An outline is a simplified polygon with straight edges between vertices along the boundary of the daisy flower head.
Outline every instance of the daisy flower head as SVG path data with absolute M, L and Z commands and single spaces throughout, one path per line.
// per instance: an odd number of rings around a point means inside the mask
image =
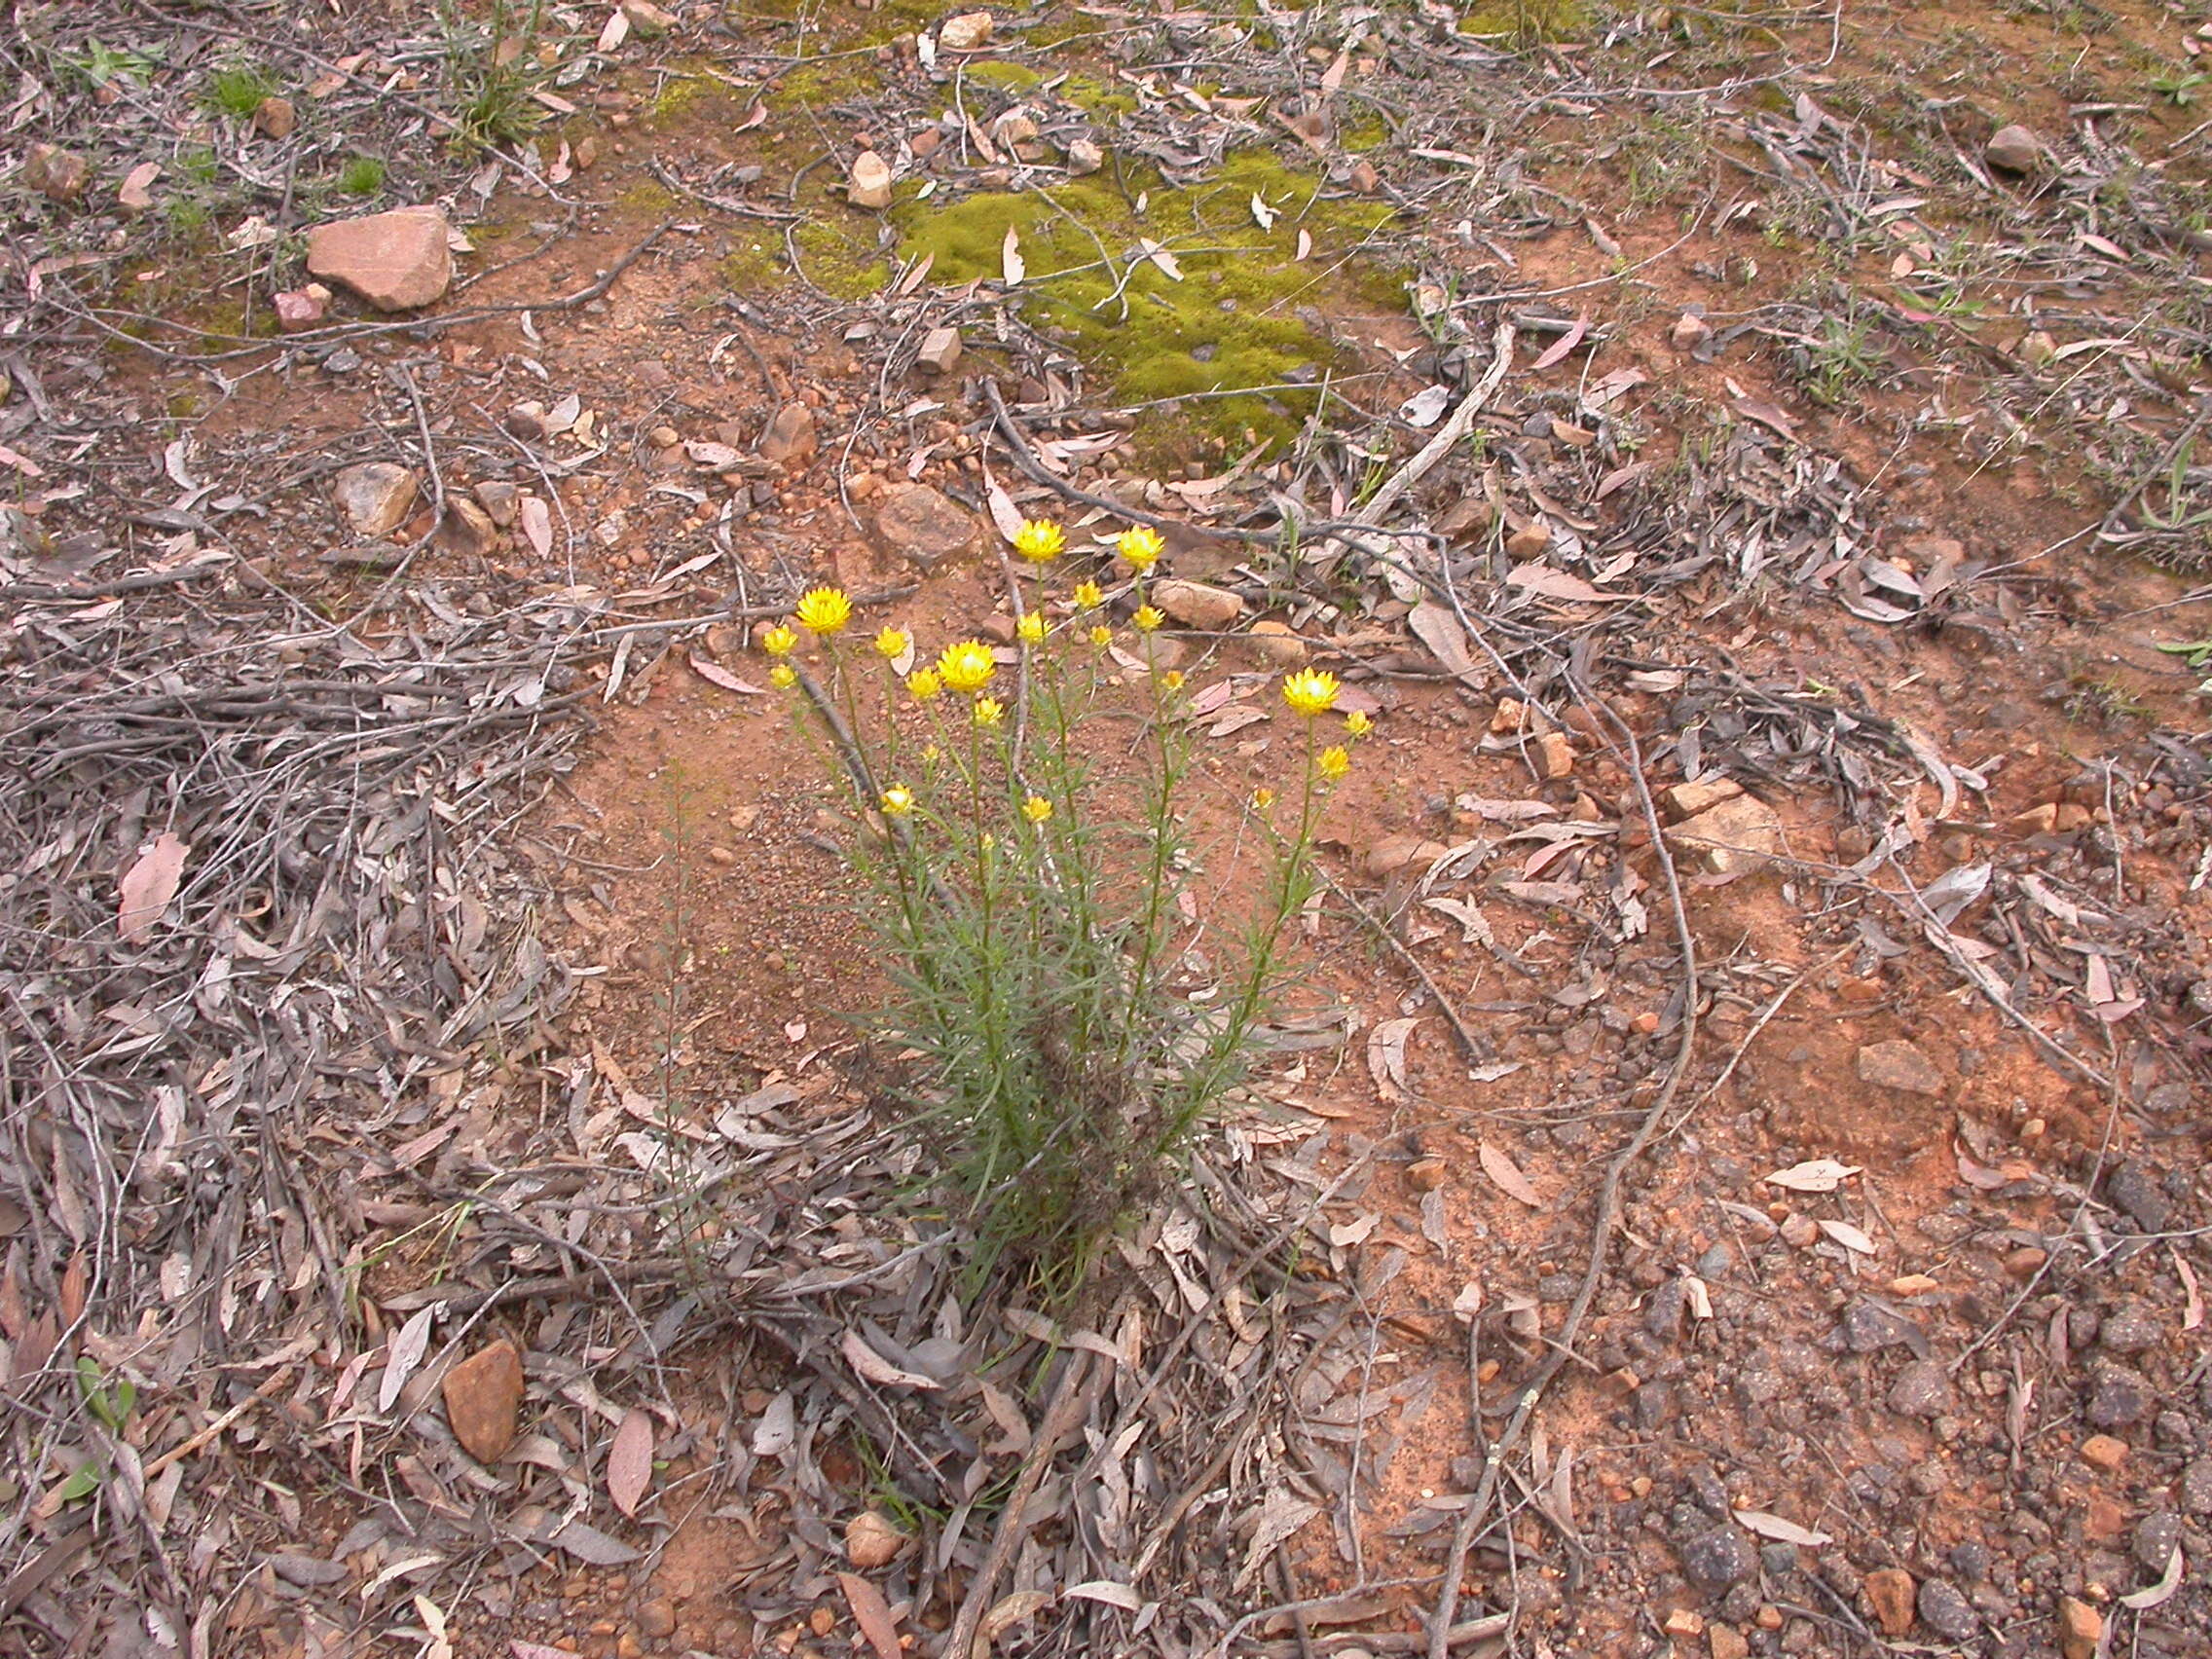
M 797 678 L 795 670 L 787 662 L 779 660 L 770 670 L 769 676 L 770 683 L 779 689 L 788 689 L 796 683 Z
M 1251 802 L 1256 809 L 1264 811 L 1272 805 L 1275 798 L 1274 791 L 1262 785 L 1252 792 Z
M 984 697 L 977 699 L 974 706 L 974 717 L 976 724 L 980 727 L 989 728 L 999 726 L 1004 717 L 1004 705 L 995 699 Z
M 902 786 L 894 786 L 883 791 L 881 797 L 882 810 L 888 815 L 895 818 L 907 818 L 914 808 L 914 797 L 911 791 Z
M 1031 611 L 1024 614 L 1018 621 L 1016 627 L 1017 636 L 1023 643 L 1038 646 L 1044 643 L 1047 631 L 1042 613 Z
M 1307 669 L 1286 676 L 1282 684 L 1282 695 L 1286 704 L 1301 718 L 1310 719 L 1330 710 L 1334 705 L 1340 689 L 1335 676 L 1325 671 Z
M 1342 745 L 1332 745 L 1319 752 L 1315 758 L 1315 763 L 1318 773 L 1323 779 L 1334 782 L 1343 778 L 1349 771 L 1350 761 L 1346 751 Z
M 1088 639 L 1095 647 L 1104 648 L 1110 645 L 1113 637 L 1111 628 L 1102 623 L 1093 625 L 1088 632 Z
M 1139 608 L 1133 615 L 1132 620 L 1137 629 L 1142 632 L 1148 633 L 1158 630 L 1166 620 L 1164 613 L 1155 607 L 1148 604 Z
M 761 647 L 771 656 L 780 657 L 789 655 L 798 644 L 798 635 L 789 626 L 779 623 L 762 634 L 760 641 Z
M 1104 603 L 1104 595 L 1096 581 L 1088 578 L 1074 586 L 1071 596 L 1074 605 L 1081 609 L 1095 609 Z
M 937 670 L 945 686 L 956 692 L 970 694 L 980 691 L 989 683 L 995 673 L 996 664 L 989 647 L 980 642 L 972 640 L 947 646 L 939 659 Z
M 820 587 L 807 591 L 799 601 L 795 614 L 799 625 L 819 637 L 829 638 L 842 631 L 851 619 L 851 600 L 842 590 L 834 587 Z
M 1166 690 L 1173 691 L 1180 690 L 1184 684 L 1185 677 L 1181 671 L 1172 670 L 1163 674 L 1161 678 L 1161 683 Z
M 913 670 L 906 678 L 905 683 L 910 692 L 918 701 L 927 702 L 939 696 L 943 691 L 943 682 L 938 671 L 927 668 Z
M 1065 534 L 1060 526 L 1050 521 L 1027 520 L 1021 524 L 1014 538 L 1015 551 L 1025 560 L 1039 564 L 1048 563 L 1061 552 L 1065 545 Z
M 1371 717 L 1363 710 L 1353 710 L 1346 716 L 1346 730 L 1354 738 L 1363 737 L 1373 730 L 1374 724 Z
M 941 757 L 941 751 L 939 745 L 933 741 L 925 745 L 921 751 L 921 757 L 926 764 L 935 765 Z
M 874 650 L 887 661 L 896 659 L 907 650 L 909 644 L 909 636 L 902 630 L 885 626 L 872 641 Z
M 1137 526 L 1121 533 L 1116 538 L 1116 547 L 1122 558 L 1139 572 L 1150 571 L 1164 550 L 1163 541 L 1158 533 L 1149 527 Z
M 1032 825 L 1041 826 L 1051 818 L 1053 810 L 1051 802 L 1044 797 L 1033 794 L 1025 798 L 1021 808 L 1024 818 Z

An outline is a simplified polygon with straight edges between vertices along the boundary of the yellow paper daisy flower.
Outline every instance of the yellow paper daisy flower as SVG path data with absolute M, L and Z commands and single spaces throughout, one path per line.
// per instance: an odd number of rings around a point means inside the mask
M 1164 612 L 1148 604 L 1139 608 L 1133 615 L 1132 620 L 1136 628 L 1142 632 L 1150 633 L 1160 628 L 1166 619 Z
M 1001 723 L 1005 712 L 1003 704 L 993 698 L 983 697 L 977 700 L 974 707 L 975 723 L 982 727 L 995 727 Z
M 1032 794 L 1023 801 L 1021 810 L 1026 820 L 1033 825 L 1041 826 L 1051 817 L 1053 809 L 1051 802 L 1044 797 Z
M 887 661 L 898 658 L 909 647 L 909 636 L 903 631 L 886 626 L 873 640 L 873 649 Z
M 906 677 L 906 684 L 910 692 L 917 700 L 926 702 L 939 696 L 943 691 L 943 682 L 939 673 L 931 668 L 916 669 Z
M 1065 546 L 1065 535 L 1061 527 L 1053 522 L 1029 520 L 1022 523 L 1014 538 L 1015 551 L 1025 560 L 1040 564 L 1049 562 L 1059 554 Z
M 1043 645 L 1047 631 L 1043 616 L 1039 612 L 1032 611 L 1024 614 L 1016 624 L 1017 637 L 1023 642 L 1032 645 Z
M 1168 671 L 1161 677 L 1163 687 L 1171 691 L 1180 690 L 1186 679 L 1181 671 Z
M 1104 603 L 1104 594 L 1095 580 L 1086 579 L 1076 585 L 1071 594 L 1072 601 L 1079 609 L 1095 609 Z
M 1353 710 L 1347 716 L 1346 721 L 1346 729 L 1352 737 L 1357 738 L 1365 736 L 1373 729 L 1374 723 L 1370 716 L 1363 710 Z
M 1274 791 L 1263 786 L 1254 790 L 1251 799 L 1253 807 L 1263 811 L 1272 806 L 1275 798 Z
M 1322 750 L 1315 757 L 1315 765 L 1321 777 L 1331 781 L 1342 779 L 1349 771 L 1350 761 L 1346 751 L 1342 745 L 1334 745 Z
M 941 758 L 941 751 L 937 743 L 932 742 L 925 745 L 921 752 L 921 756 L 925 763 L 933 765 Z
M 995 673 L 996 663 L 988 646 L 977 641 L 966 641 L 947 647 L 940 655 L 937 667 L 944 684 L 955 692 L 977 693 L 989 683 Z
M 904 818 L 910 815 L 915 804 L 912 793 L 904 787 L 895 786 L 884 791 L 880 798 L 884 813 L 896 818 Z
M 1141 572 L 1152 568 L 1164 550 L 1163 540 L 1152 528 L 1139 526 L 1121 533 L 1116 539 L 1117 552 L 1135 570 Z
M 770 669 L 769 678 L 771 684 L 780 689 L 788 689 L 796 683 L 797 678 L 796 671 L 787 662 L 779 661 Z
M 834 587 L 822 587 L 810 590 L 800 598 L 795 614 L 799 625 L 819 637 L 830 637 L 843 630 L 851 619 L 851 600 L 842 590 Z
M 1096 624 L 1091 627 L 1088 633 L 1088 639 L 1093 645 L 1103 649 L 1110 645 L 1113 637 L 1111 628 L 1104 624 Z
M 1334 675 L 1326 671 L 1307 669 L 1285 676 L 1282 686 L 1283 701 L 1300 717 L 1310 719 L 1331 709 L 1337 699 L 1339 684 Z
M 780 657 L 790 654 L 798 644 L 798 635 L 788 626 L 778 623 L 763 634 L 759 642 L 762 648 L 770 655 Z

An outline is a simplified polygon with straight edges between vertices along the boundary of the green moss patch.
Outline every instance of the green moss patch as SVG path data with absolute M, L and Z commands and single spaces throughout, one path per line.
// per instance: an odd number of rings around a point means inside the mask
M 907 198 L 891 210 L 903 259 L 933 256 L 931 279 L 940 285 L 1002 278 L 1006 233 L 1014 230 L 1027 274 L 1019 289 L 1032 322 L 1058 340 L 1127 402 L 1208 395 L 1154 419 L 1155 426 L 1240 438 L 1245 429 L 1287 439 L 1312 394 L 1281 391 L 1223 396 L 1249 387 L 1281 386 L 1290 375 L 1330 367 L 1334 351 L 1298 315 L 1303 308 L 1340 306 L 1361 286 L 1332 274 L 1330 267 L 1391 217 L 1391 209 L 1375 202 L 1320 202 L 1318 177 L 1292 170 L 1267 151 L 1247 150 L 1231 156 L 1216 178 L 1185 187 L 1168 186 L 1159 175 L 1094 175 L 1044 191 L 981 194 L 949 203 Z M 1183 273 L 1178 281 L 1136 251 L 1141 237 L 1168 250 Z M 1263 227 L 1250 204 L 1255 195 L 1273 212 L 1272 224 Z M 1296 259 L 1301 230 L 1312 238 L 1309 257 Z

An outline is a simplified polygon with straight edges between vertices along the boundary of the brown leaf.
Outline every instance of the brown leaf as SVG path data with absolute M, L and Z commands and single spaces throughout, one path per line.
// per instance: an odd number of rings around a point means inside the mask
M 1402 1017 L 1380 1022 L 1370 1034 L 1367 1055 L 1371 1075 L 1381 1095 L 1387 1102 L 1403 1101 L 1407 1085 L 1405 1066 L 1405 1047 L 1410 1034 L 1419 1022 L 1419 1017 Z
M 903 1370 L 894 1365 L 875 1352 L 857 1332 L 847 1331 L 840 1348 L 845 1358 L 865 1380 L 882 1386 L 897 1386 L 934 1390 L 943 1385 L 936 1379 Z
M 689 661 L 694 671 L 711 683 L 731 691 L 749 695 L 765 695 L 765 691 L 717 664 L 697 654 L 691 654 Z
M 837 1577 L 859 1628 L 880 1659 L 903 1659 L 895 1621 L 881 1592 L 867 1580 L 851 1572 L 838 1572 Z
M 1478 1145 L 1479 1160 L 1486 1174 L 1507 1195 L 1533 1208 L 1541 1208 L 1545 1200 L 1509 1156 L 1484 1141 Z
M 1466 636 L 1456 615 L 1447 608 L 1425 599 L 1414 607 L 1407 619 L 1410 629 L 1426 645 L 1446 670 L 1468 684 L 1479 688 L 1484 680 L 1469 651 Z
M 552 549 L 552 531 L 550 510 L 544 500 L 535 496 L 524 496 L 518 505 L 519 524 L 534 551 L 541 558 L 548 557 Z
M 148 936 L 176 893 L 185 860 L 192 848 L 173 833 L 165 830 L 145 848 L 121 879 L 118 932 L 124 942 L 137 943 Z
M 1571 352 L 1582 342 L 1589 332 L 1588 317 L 1578 317 L 1567 332 L 1542 352 L 1530 366 L 1531 372 L 1544 370 L 1556 364 Z
M 1541 596 L 1568 603 L 1588 603 L 1617 601 L 1631 596 L 1604 592 L 1578 576 L 1544 566 L 1531 563 L 1517 567 L 1506 577 L 1507 584 Z
M 625 1415 L 617 1430 L 608 1457 L 606 1478 L 609 1497 L 625 1516 L 635 1516 L 638 1505 L 651 1481 L 655 1435 L 648 1415 L 635 1408 Z
M 433 1302 L 411 1316 L 390 1341 L 377 1408 L 382 1413 L 389 1413 L 409 1379 L 420 1365 L 427 1349 L 433 1321 L 444 1306 L 443 1302 Z

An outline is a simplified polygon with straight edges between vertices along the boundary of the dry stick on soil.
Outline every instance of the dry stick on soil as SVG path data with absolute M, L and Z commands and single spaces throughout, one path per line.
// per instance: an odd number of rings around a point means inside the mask
M 291 1382 L 295 1374 L 294 1367 L 287 1363 L 270 1376 L 254 1392 L 171 1450 L 158 1456 L 144 1466 L 142 1480 L 149 1483 L 176 1462 L 199 1452 L 217 1438 L 256 1404 L 268 1400 Z
M 1318 871 L 1324 883 L 1402 961 L 1415 973 L 1448 1020 L 1467 1058 L 1479 1064 L 1490 1059 L 1491 1053 L 1470 1029 L 1450 999 L 1427 969 L 1382 918 L 1374 913 L 1325 870 Z
M 1493 358 L 1475 387 L 1460 401 L 1446 422 L 1419 452 L 1386 480 L 1353 517 L 1356 523 L 1377 526 L 1393 505 L 1466 436 L 1477 416 L 1496 392 L 1512 364 L 1516 332 L 1512 322 L 1503 322 L 1493 331 Z
M 1000 430 L 1005 437 L 1016 465 L 1026 476 L 1077 503 L 1105 511 L 1123 520 L 1163 530 L 1170 529 L 1219 539 L 1260 543 L 1275 540 L 1274 533 L 1234 530 L 1203 526 L 1158 514 L 1112 498 L 1087 491 L 1054 474 L 1038 460 L 1026 437 L 1013 419 L 994 378 L 984 378 L 982 386 Z
M 522 312 L 552 312 L 577 309 L 605 296 L 618 278 L 676 225 L 672 219 L 654 228 L 588 287 L 562 298 L 473 307 L 447 313 L 394 322 L 348 324 L 302 332 L 279 341 L 247 341 L 244 337 L 199 329 L 188 330 L 201 338 L 242 342 L 231 350 L 206 353 L 176 351 L 131 336 L 113 326 L 58 280 L 52 281 L 53 291 L 67 295 L 73 305 L 55 307 L 65 314 L 87 320 L 119 343 L 171 362 L 205 365 L 307 347 L 334 345 L 397 332 L 424 334 Z M 131 322 L 185 328 L 163 317 L 120 312 Z
M 969 1659 L 976 1649 L 977 1629 L 989 1607 L 999 1576 L 1027 1530 L 1026 1508 L 1064 1439 L 1074 1431 L 1114 1368 L 1087 1349 L 1072 1349 L 1063 1375 L 1045 1415 L 1029 1454 L 1007 1499 L 985 1559 L 966 1592 L 940 1659 Z
M 1599 1193 L 1590 1260 L 1580 1288 L 1545 1361 L 1524 1390 L 1508 1423 L 1488 1450 L 1478 1490 L 1459 1519 L 1451 1543 L 1439 1603 L 1429 1627 L 1428 1659 L 1447 1659 L 1453 1622 L 1468 1552 L 1498 1489 L 1504 1457 L 1518 1442 L 1547 1385 L 1568 1360 L 1571 1346 L 1603 1278 L 1619 1214 L 1619 1186 L 1627 1170 L 1652 1139 L 1688 1072 L 1698 1032 L 1696 946 L 1687 916 L 1678 876 L 1668 849 L 1634 732 L 1581 683 L 1578 676 L 1569 680 L 1575 696 L 1588 712 L 1613 727 L 1619 738 L 1605 741 L 1627 763 L 1666 883 L 1679 948 L 1683 1000 L 1681 1038 L 1660 1090 L 1628 1143 L 1607 1165 Z

